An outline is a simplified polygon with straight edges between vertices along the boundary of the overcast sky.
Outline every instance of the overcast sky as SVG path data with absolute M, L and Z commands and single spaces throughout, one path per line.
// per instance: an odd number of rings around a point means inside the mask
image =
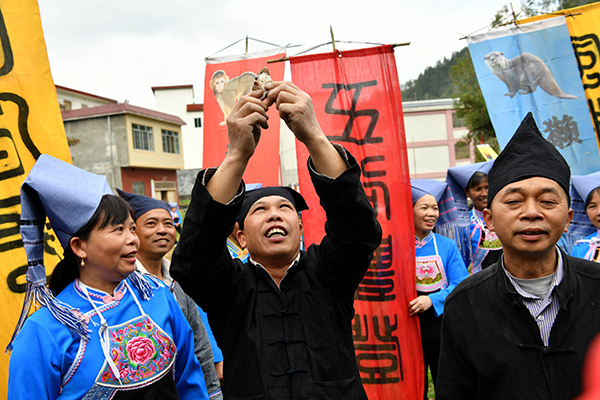
M 51 69 L 55 84 L 79 90 L 144 107 L 155 108 L 152 86 L 193 84 L 197 103 L 203 102 L 204 58 L 247 36 L 255 39 L 280 45 L 302 45 L 288 50 L 290 56 L 317 45 L 331 41 L 330 24 L 338 41 L 357 41 L 389 44 L 411 42 L 410 46 L 396 47 L 395 52 L 400 84 L 415 78 L 426 68 L 466 46 L 466 40 L 458 40 L 464 35 L 486 32 L 495 14 L 508 0 L 356 0 L 334 1 L 324 0 L 268 1 L 233 0 L 99 0 L 93 1 L 71 0 L 38 0 Z M 233 55 L 245 52 L 245 39 L 243 41 L 216 55 Z M 250 40 L 249 52 L 267 50 L 269 46 Z M 337 47 L 343 51 L 365 46 L 339 43 Z M 330 52 L 333 48 L 329 45 L 312 52 Z

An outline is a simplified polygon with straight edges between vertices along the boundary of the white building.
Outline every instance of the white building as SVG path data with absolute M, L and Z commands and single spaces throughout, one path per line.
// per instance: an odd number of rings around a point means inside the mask
M 184 169 L 197 169 L 202 168 L 203 154 L 203 104 L 195 104 L 193 85 L 179 85 L 177 86 L 157 86 L 152 88 L 155 98 L 157 110 L 180 117 L 187 124 L 182 127 L 182 147 L 185 149 L 184 154 Z
M 453 99 L 434 99 L 436 100 L 413 101 L 403 102 L 403 112 L 410 173 L 411 179 L 417 179 L 427 178 L 444 180 L 448 168 L 459 165 L 471 164 L 475 161 L 474 146 L 472 141 L 466 144 L 462 139 L 468 135 L 468 130 L 456 116 Z
M 57 96 L 61 111 L 67 111 L 110 104 L 116 104 L 118 101 L 69 88 L 63 86 L 55 85 Z

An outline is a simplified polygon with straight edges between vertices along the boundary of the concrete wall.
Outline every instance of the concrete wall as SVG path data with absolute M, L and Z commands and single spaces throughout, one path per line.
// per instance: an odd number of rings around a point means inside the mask
M 127 132 L 125 122 L 125 115 L 117 115 L 70 121 L 64 123 L 66 136 L 72 144 L 70 150 L 74 165 L 87 171 L 106 176 L 109 184 L 112 188 L 122 187 L 120 168 L 129 164 Z
M 178 196 L 176 188 L 177 184 L 177 170 L 171 170 L 147 168 L 125 167 L 121 169 L 123 185 L 122 190 L 133 193 L 133 182 L 143 182 L 146 196 L 166 201 L 170 203 L 178 202 Z M 163 183 L 172 184 L 174 189 L 165 190 L 158 187 L 158 183 Z
M 181 201 L 186 200 L 190 200 L 192 191 L 198 172 L 200 172 L 200 169 L 185 169 L 181 170 L 177 170 L 177 181 L 179 193 L 179 197 Z

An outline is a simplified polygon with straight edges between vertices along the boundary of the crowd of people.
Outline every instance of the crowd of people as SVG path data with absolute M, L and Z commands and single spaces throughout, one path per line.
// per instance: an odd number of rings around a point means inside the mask
M 352 327 L 354 294 L 381 242 L 382 230 L 360 180 L 362 170 L 353 156 L 342 146 L 330 143 L 316 118 L 310 96 L 288 81 L 270 83 L 265 98 L 257 91 L 241 98 L 227 119 L 229 150 L 219 168 L 207 168 L 198 174 L 184 221 L 174 205 L 119 190 L 115 196 L 105 179 L 46 155 L 41 155 L 21 187 L 21 232 L 27 256 L 27 291 L 22 313 L 10 344 L 8 399 L 367 399 L 355 358 Z M 600 173 L 572 177 L 565 159 L 541 135 L 530 113 L 496 161 L 449 168 L 445 182 L 420 178 L 411 181 L 415 239 L 415 297 L 406 306 L 411 317 L 419 318 L 424 369 L 423 399 L 427 397 L 427 375 L 430 371 L 438 399 L 573 399 L 582 393 L 582 372 L 588 348 L 600 330 L 600 183 Z M 309 207 L 297 190 L 281 186 L 247 189 L 241 177 L 268 123 L 267 109 L 273 106 L 310 155 L 306 166 L 327 217 L 326 233 L 320 243 L 303 249 L 301 212 Z M 47 284 L 44 263 L 44 223 L 48 218 L 65 252 Z M 28 317 L 32 302 L 44 306 Z M 164 257 L 175 247 L 171 261 Z

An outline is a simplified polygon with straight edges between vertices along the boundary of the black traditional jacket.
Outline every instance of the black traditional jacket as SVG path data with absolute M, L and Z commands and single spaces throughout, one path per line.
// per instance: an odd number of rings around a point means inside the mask
M 550 333 L 548 346 L 544 345 L 536 322 L 504 272 L 500 260 L 488 268 L 461 282 L 447 298 L 443 317 L 441 350 L 435 399 L 444 400 L 469 399 L 517 399 L 564 400 L 575 398 L 581 392 L 581 372 L 588 345 L 600 331 L 600 264 L 572 257 L 563 253 L 564 276 L 557 288 L 560 308 Z
M 204 185 L 205 172 L 199 174 L 193 190 L 191 203 L 186 215 L 182 237 L 173 257 L 171 273 L 189 295 L 207 312 L 213 332 L 224 355 L 224 399 L 366 399 L 356 364 L 351 324 L 354 317 L 353 296 L 369 265 L 374 251 L 381 242 L 381 229 L 359 179 L 360 171 L 355 159 L 346 152 L 349 169 L 334 180 L 315 173 L 309 161 L 312 181 L 327 215 L 326 234 L 321 243 L 301 252 L 297 263 L 290 267 L 278 287 L 268 273 L 260 267 L 231 258 L 226 245 L 226 238 L 233 228 L 243 194 L 226 206 L 213 200 Z

